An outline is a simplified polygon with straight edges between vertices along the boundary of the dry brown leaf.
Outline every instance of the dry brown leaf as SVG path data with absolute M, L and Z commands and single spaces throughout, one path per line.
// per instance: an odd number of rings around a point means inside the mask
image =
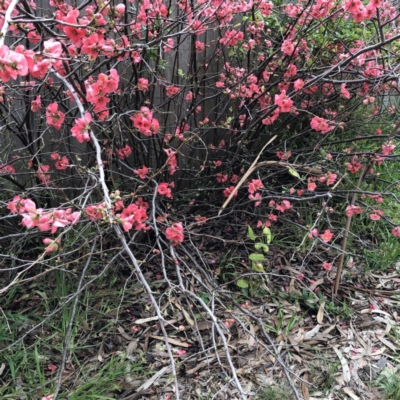
M 304 341 L 312 339 L 319 331 L 321 327 L 321 325 L 317 324 L 314 328 L 309 331 L 305 333 L 304 337 Z
M 315 290 L 315 288 L 324 282 L 324 280 L 325 279 L 321 278 L 319 279 L 309 286 L 309 291 L 311 292 Z
M 155 317 L 151 317 L 135 320 L 134 323 L 138 325 L 143 324 L 148 322 L 157 321 L 159 319 L 158 316 L 153 316 Z
M 188 312 L 183 308 L 181 309 L 183 310 L 181 310 L 185 318 L 189 325 L 193 326 L 195 325 L 194 321 L 190 316 Z
M 136 339 L 126 333 L 122 327 L 123 326 L 117 326 L 117 329 L 118 331 L 121 335 L 123 337 L 127 340 L 132 341 L 133 341 Z
M 336 347 L 338 346 L 335 346 L 331 348 L 334 350 L 338 357 L 341 363 L 343 372 L 343 378 L 345 382 L 349 382 L 351 378 L 350 370 L 349 367 L 348 363 L 346 359 L 343 355 L 341 351 Z
M 345 387 L 341 389 L 343 390 L 342 391 L 346 393 L 348 395 L 353 399 L 356 400 L 360 400 L 360 399 L 350 388 L 346 387 Z
M 249 331 L 250 329 L 251 334 L 248 335 L 248 345 L 249 349 L 252 349 L 254 347 L 255 343 L 255 328 L 253 324 L 250 324 Z
M 323 301 L 320 306 L 317 314 L 317 320 L 318 324 L 322 324 L 323 320 L 324 314 L 325 301 Z
M 288 338 L 294 349 L 299 353 L 300 353 L 300 349 L 298 345 L 298 342 L 291 336 L 288 337 Z
M 309 400 L 309 391 L 308 386 L 305 382 L 301 382 L 301 386 L 303 397 L 306 399 L 304 400 Z M 307 381 L 308 383 L 308 374 L 305 374 L 303 378 L 303 381 Z
M 393 344 L 383 337 L 383 335 L 377 334 L 376 336 L 383 344 L 389 348 L 394 352 L 397 353 L 398 349 L 397 347 L 393 345 Z
M 128 344 L 126 352 L 128 356 L 132 354 L 135 349 L 136 349 L 138 345 L 138 341 L 137 339 L 135 340 L 130 341 L 130 343 Z
M 189 324 L 189 325 L 193 326 L 195 325 L 194 321 L 189 314 L 178 302 L 174 301 L 173 300 L 173 304 L 180 310 L 181 310 L 186 320 Z
M 178 346 L 183 347 L 189 347 L 191 346 L 187 343 L 181 342 L 181 341 L 170 338 L 167 338 L 168 343 Z M 161 336 L 149 335 L 149 337 L 154 339 L 161 340 L 165 341 L 165 340 L 164 336 Z

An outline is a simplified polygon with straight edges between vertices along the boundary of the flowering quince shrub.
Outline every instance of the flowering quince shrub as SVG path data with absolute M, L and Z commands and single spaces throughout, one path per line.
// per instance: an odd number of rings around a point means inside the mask
M 397 8 L 389 1 L 360 1 L 289 3 L 278 7 L 272 2 L 261 0 L 246 2 L 240 0 L 216 1 L 204 6 L 203 1 L 171 3 L 168 7 L 163 1 L 138 0 L 132 2 L 133 12 L 117 1 L 105 4 L 90 0 L 82 9 L 67 1 L 50 1 L 52 21 L 39 17 L 35 0 L 29 3 L 30 12 L 19 5 L 4 3 L 1 24 L 3 36 L 0 41 L 0 67 L 2 118 L 8 151 L 1 155 L 0 175 L 5 185 L 24 201 L 30 200 L 23 193 L 36 186 L 51 191 L 49 212 L 39 209 L 21 213 L 23 227 L 43 229 L 48 227 L 53 234 L 65 223 L 56 218 L 58 205 L 63 196 L 88 218 L 78 223 L 89 221 L 120 225 L 125 232 L 152 229 L 146 223 L 150 207 L 176 199 L 173 192 L 198 186 L 211 188 L 208 201 L 221 204 L 226 200 L 254 209 L 268 208 L 269 224 L 297 210 L 302 201 L 327 201 L 323 194 L 332 196 L 338 184 L 343 191 L 366 170 L 372 177 L 385 164 L 396 159 L 396 142 L 391 124 L 395 122 L 393 105 L 380 99 L 398 90 L 398 81 L 385 57 L 398 51 Z M 335 205 L 326 209 L 350 217 L 364 215 L 377 222 L 386 219 L 382 195 L 377 199 L 368 194 L 364 203 Z M 275 134 L 279 135 L 262 155 L 289 189 L 287 199 L 277 183 L 272 189 L 263 167 L 246 179 L 244 187 L 236 187 L 263 144 Z M 371 117 L 377 125 L 373 144 L 367 141 L 368 132 L 356 129 L 356 112 L 366 120 Z M 133 193 L 132 203 L 109 198 L 108 190 L 120 190 L 123 196 Z M 192 60 L 178 61 L 185 45 L 193 49 Z M 325 29 L 337 32 L 337 37 L 322 37 L 319 32 Z M 341 139 L 352 135 L 357 139 L 351 148 Z M 280 35 L 275 34 L 281 19 L 287 26 Z M 319 238 L 327 243 L 334 239 L 326 231 Z M 23 102 L 27 106 L 14 111 L 13 102 Z M 314 151 L 302 153 L 304 140 Z M 170 221 L 162 229 L 168 238 L 167 225 L 180 223 Z M 94 181 L 88 194 L 85 182 Z M 193 82 L 207 81 L 203 89 Z M 299 171 L 291 167 L 292 163 L 301 165 Z M 179 30 L 174 24 L 174 17 L 181 24 Z M 156 194 L 156 203 L 148 201 Z M 82 205 L 80 194 L 86 192 Z M 238 17 L 246 22 L 237 25 Z M 247 184 L 247 203 L 244 195 Z
M 400 55 L 400 17 L 397 3 L 387 0 L 351 0 L 278 3 L 265 0 L 162 1 L 134 0 L 128 2 L 89 0 L 80 5 L 68 0 L 49 0 L 44 18 L 38 1 L 0 3 L 0 125 L 1 131 L 0 172 L 2 219 L 13 222 L 13 234 L 19 235 L 21 249 L 33 238 L 41 246 L 35 257 L 53 261 L 62 256 L 81 258 L 79 244 L 87 234 L 90 244 L 116 243 L 124 263 L 128 259 L 140 278 L 140 270 L 132 248 L 143 246 L 162 262 L 166 246 L 176 263 L 180 252 L 191 247 L 192 239 L 215 223 L 222 224 L 221 232 L 234 232 L 235 224 L 272 228 L 275 236 L 291 225 L 301 238 L 292 245 L 326 246 L 343 255 L 340 245 L 346 220 L 387 229 L 396 241 L 400 232 L 394 210 L 399 188 L 393 166 L 398 159 L 397 139 L 400 128 L 393 96 L 399 89 L 397 66 Z M 33 260 L 26 252 L 13 260 L 16 270 Z M 321 269 L 334 273 L 336 261 L 325 260 Z

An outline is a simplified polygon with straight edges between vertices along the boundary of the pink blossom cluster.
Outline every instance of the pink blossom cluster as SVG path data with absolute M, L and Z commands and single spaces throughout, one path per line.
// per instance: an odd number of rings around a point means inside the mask
M 67 157 L 65 156 L 60 156 L 58 153 L 54 152 L 50 156 L 53 161 L 57 161 L 55 163 L 55 168 L 59 170 L 65 170 L 67 169 L 69 165 L 69 161 Z
M 177 223 L 175 223 L 170 227 L 166 229 L 166 238 L 170 241 L 173 246 L 175 246 L 183 242 L 184 238 L 184 232 L 183 234 L 184 229 L 181 221 Z
M 65 119 L 65 114 L 62 112 L 58 110 L 58 103 L 54 102 L 54 103 L 49 104 L 46 111 L 46 121 L 49 126 L 53 126 L 55 129 L 60 130 Z
M 104 121 L 108 116 L 109 112 L 107 106 L 110 100 L 107 96 L 116 92 L 119 84 L 120 78 L 116 69 L 111 69 L 108 75 L 101 73 L 98 75 L 98 79 L 94 82 L 92 77 L 85 81 L 86 91 L 86 98 L 88 102 L 94 106 L 94 112 L 96 112 L 99 119 Z M 91 122 L 89 121 L 85 121 L 86 123 Z
M 163 149 L 163 150 L 166 154 L 168 158 L 167 161 L 168 166 L 170 175 L 172 175 L 176 172 L 177 168 L 178 170 L 176 153 L 174 150 L 170 149 Z
M 9 174 L 15 174 L 15 168 L 10 164 L 0 164 L 0 174 L 8 175 Z
M 62 73 L 63 68 L 61 59 L 62 49 L 61 43 L 53 39 L 51 39 L 43 42 L 43 51 L 35 53 L 33 50 L 27 50 L 21 45 L 16 46 L 15 50 L 10 50 L 9 47 L 4 45 L 0 46 L 0 77 L 3 82 L 7 82 L 11 79 L 17 79 L 18 76 L 25 76 L 29 74 L 34 78 L 43 79 L 50 68 L 52 67 Z
M 0 77 L 3 82 L 7 82 L 11 79 L 15 79 L 19 76 L 26 76 L 29 72 L 27 58 L 22 54 L 23 48 L 18 46 L 17 51 L 10 50 L 7 46 L 3 45 L 0 48 Z
M 317 131 L 319 131 L 323 134 L 325 134 L 334 129 L 335 128 L 334 125 L 329 125 L 329 121 L 326 120 L 326 119 L 316 116 L 312 118 L 310 122 L 311 128 Z
M 283 213 L 284 212 L 288 210 L 292 207 L 290 202 L 288 200 L 284 200 L 279 204 L 278 204 L 273 200 L 272 199 L 269 203 L 270 208 L 271 207 L 274 207 L 279 211 Z
M 129 157 L 132 152 L 132 150 L 131 148 L 127 143 L 124 147 L 117 150 L 118 157 L 122 160 L 123 160 L 127 157 Z
M 145 225 L 145 221 L 148 219 L 147 212 L 149 205 L 140 198 L 136 202 L 131 204 L 126 207 L 124 206 L 123 202 L 119 196 L 119 192 L 116 192 L 116 194 L 111 196 L 114 200 L 113 209 L 109 211 L 113 215 L 113 219 L 118 223 L 121 224 L 125 232 L 129 232 L 132 228 L 136 230 L 148 230 L 149 228 Z M 89 219 L 95 222 L 100 222 L 102 221 L 109 222 L 107 215 L 107 207 L 105 203 L 99 203 L 95 205 L 90 205 L 86 207 L 85 212 Z M 116 215 L 115 211 L 122 211 Z
M 71 224 L 76 224 L 80 218 L 80 212 L 72 212 L 72 208 L 64 209 L 54 209 L 47 211 L 40 208 L 36 208 L 36 204 L 30 199 L 23 199 L 19 196 L 15 196 L 13 200 L 8 203 L 7 208 L 13 214 L 18 214 L 22 216 L 22 225 L 29 229 L 37 227 L 41 231 L 46 231 L 50 230 L 53 235 L 56 232 L 58 228 L 65 227 Z
M 350 13 L 355 22 L 360 22 L 371 19 L 376 12 L 377 8 L 381 7 L 383 3 L 383 0 L 371 0 L 366 6 L 359 0 L 345 0 L 343 6 L 344 10 Z
M 147 107 L 141 107 L 140 112 L 136 113 L 130 118 L 133 123 L 134 127 L 142 134 L 148 137 L 158 133 L 159 127 L 159 123 L 157 119 L 153 117 L 153 112 Z
M 166 182 L 162 182 L 158 184 L 157 193 L 168 198 L 172 198 L 172 192 L 170 188 L 171 187 L 174 185 Z
M 225 46 L 233 46 L 237 44 L 240 41 L 244 39 L 244 35 L 242 31 L 237 31 L 233 29 L 226 30 L 223 37 L 219 39 L 220 43 Z
M 75 125 L 71 128 L 72 136 L 73 136 L 77 139 L 79 143 L 83 143 L 84 141 L 88 142 L 91 140 L 90 135 L 90 124 L 92 121 L 92 117 L 90 113 L 85 113 L 83 118 L 79 118 L 75 120 Z
M 258 207 L 261 203 L 261 195 L 258 191 L 264 187 L 262 182 L 258 179 L 254 179 L 249 183 L 248 188 L 249 196 L 247 197 L 251 200 L 255 201 L 255 207 Z

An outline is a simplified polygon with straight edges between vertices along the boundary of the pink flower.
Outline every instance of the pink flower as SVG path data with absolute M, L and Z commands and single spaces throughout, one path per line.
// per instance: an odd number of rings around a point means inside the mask
M 304 87 L 305 83 L 302 79 L 297 79 L 294 83 L 293 85 L 295 90 L 297 91 L 298 90 L 302 89 Z
M 249 194 L 248 198 L 253 201 L 255 201 L 255 207 L 258 207 L 261 203 L 261 194 L 259 193 L 254 194 L 256 195 L 253 194 Z
M 145 107 L 141 107 L 141 110 L 132 117 L 130 117 L 131 121 L 132 121 L 134 126 L 138 131 L 144 135 L 149 137 L 158 132 L 159 128 L 159 123 L 157 119 L 153 118 L 153 112 L 148 109 L 150 108 Z
M 60 242 L 60 239 L 56 240 L 54 240 L 50 238 L 44 238 L 43 241 L 44 244 L 48 245 L 45 250 L 46 253 L 54 252 L 58 251 Z M 54 368 L 57 369 L 57 368 L 58 367 Z
M 13 214 L 21 214 L 27 212 L 33 212 L 36 210 L 36 206 L 34 202 L 32 200 L 28 199 L 21 199 L 20 196 L 15 196 L 13 200 L 7 204 L 7 209 Z
M 41 107 L 41 97 L 42 96 L 38 95 L 35 100 L 32 100 L 31 105 L 31 111 L 34 112 L 38 112 Z
M 49 126 L 53 126 L 55 129 L 60 130 L 65 118 L 65 114 L 62 112 L 58 110 L 58 104 L 55 102 L 48 105 L 46 112 L 46 121 Z
M 383 144 L 382 147 L 382 151 L 383 155 L 388 155 L 393 154 L 396 147 L 391 140 L 387 144 Z
M 79 143 L 83 143 L 84 141 L 88 142 L 91 140 L 89 130 L 90 132 L 90 126 L 89 126 L 92 120 L 92 117 L 90 113 L 85 113 L 83 118 L 79 118 L 75 120 L 75 126 L 71 128 L 72 136 L 76 137 Z
M 216 179 L 218 183 L 223 183 L 227 181 L 228 180 L 228 176 L 227 174 L 223 175 L 222 173 L 218 173 L 216 176 Z
M 282 52 L 288 55 L 291 55 L 293 52 L 295 48 L 294 43 L 293 45 L 292 41 L 287 39 L 287 40 L 284 41 L 281 48 Z
M 172 97 L 178 93 L 179 92 L 179 88 L 175 86 L 171 85 L 172 86 L 167 86 L 166 89 L 166 94 L 168 97 Z
M 346 88 L 346 83 L 342 83 L 344 84 L 341 84 L 341 96 L 346 99 L 350 99 L 350 93 Z
M 207 217 L 201 216 L 197 216 L 194 218 L 197 223 L 198 226 L 204 225 L 206 223 L 207 219 Z
M 323 134 L 327 133 L 333 129 L 334 129 L 334 126 L 329 126 L 328 121 L 322 118 L 316 116 L 312 118 L 310 124 L 312 129 L 319 131 Z
M 235 322 L 235 320 L 233 319 L 226 319 L 224 323 L 224 324 L 226 328 L 230 328 Z
M 229 197 L 232 192 L 233 192 L 235 188 L 234 186 L 230 186 L 229 188 L 224 189 L 223 193 L 225 197 Z M 238 194 L 237 190 L 234 196 L 235 198 Z
M 165 196 L 168 198 L 172 198 L 172 193 L 170 188 L 169 187 L 169 183 L 164 182 L 159 184 L 157 190 L 158 194 Z
M 50 182 L 50 174 L 48 173 L 50 170 L 50 166 L 48 165 L 42 165 L 38 167 L 37 173 L 36 175 L 38 179 L 43 183 L 41 184 L 48 185 Z
M 77 46 L 81 46 L 82 42 L 82 40 L 86 35 L 86 29 L 76 28 L 78 27 L 72 26 L 63 26 L 64 33 L 65 33 L 67 37 L 71 40 L 71 42 Z M 64 22 L 66 22 L 72 25 L 78 25 L 78 23 L 77 19 L 79 15 L 79 10 L 75 9 L 71 9 L 68 13 L 66 17 L 64 18 Z
M 11 50 L 3 44 L 0 48 L 0 77 L 3 82 L 8 82 L 11 78 L 15 79 L 19 76 L 26 76 L 29 71 L 28 66 L 28 62 L 25 56 L 19 52 Z
M 149 90 L 148 89 L 148 83 L 149 83 L 147 79 L 143 78 L 139 78 L 138 83 L 138 90 L 143 91 Z
M 258 179 L 253 179 L 249 185 L 248 186 L 248 192 L 251 194 L 253 194 L 257 191 L 264 187 L 262 181 Z
M 57 58 L 61 57 L 62 53 L 62 44 L 54 39 L 50 39 L 43 42 L 43 48 L 44 46 L 43 54 L 50 58 Z
M 15 168 L 11 165 L 10 164 L 6 165 L 0 164 L 0 174 L 4 174 L 6 175 L 11 174 L 15 174 Z
M 168 157 L 167 162 L 169 169 L 170 175 L 172 175 L 176 172 L 177 168 L 178 170 L 176 153 L 174 150 L 170 149 L 163 149 L 167 156 Z
M 361 214 L 363 211 L 360 206 L 352 205 L 350 205 L 346 207 L 346 215 L 349 217 L 353 216 L 355 214 Z
M 292 153 L 291 151 L 284 152 L 280 151 L 277 151 L 276 154 L 279 159 L 282 160 L 286 161 L 287 160 L 291 157 Z
M 276 104 L 279 108 L 279 111 L 284 113 L 287 112 L 291 112 L 293 104 L 293 102 L 288 96 L 287 98 L 286 91 L 282 89 L 281 94 L 277 95 L 275 95 L 275 106 Z
M 239 176 L 235 174 L 233 174 L 230 180 L 230 181 L 232 184 L 236 184 L 238 180 Z
M 283 200 L 281 204 L 278 204 L 275 206 L 278 211 L 283 212 L 291 208 L 291 203 L 287 200 Z
M 353 160 L 347 164 L 347 169 L 351 174 L 355 174 L 356 173 L 362 168 L 362 164 L 355 160 Z
M 315 182 L 311 182 L 309 181 L 307 185 L 307 190 L 312 191 L 314 191 L 316 188 L 317 187 Z
M 319 229 L 315 228 L 311 230 L 307 235 L 308 238 L 311 239 L 314 237 L 317 237 L 318 235 L 318 230 Z
M 122 223 L 123 229 L 127 232 L 134 227 L 136 231 L 137 230 L 146 229 L 144 222 L 148 219 L 147 215 L 146 210 L 141 204 L 131 204 L 125 208 L 119 216 L 120 220 L 120 223 Z
M 117 150 L 117 153 L 120 159 L 123 160 L 130 155 L 132 151 L 130 146 L 127 144 L 126 143 L 125 147 Z
M 195 49 L 197 53 L 203 52 L 205 49 L 205 45 L 204 43 L 200 41 L 196 41 L 195 44 Z
M 184 238 L 182 221 L 177 223 L 175 223 L 170 227 L 166 229 L 166 237 L 171 243 L 174 246 L 178 245 L 178 244 L 183 242 Z
M 321 234 L 320 237 L 325 243 L 327 243 L 332 240 L 332 239 L 334 235 L 328 228 L 327 230 L 323 231 L 325 232 Z
M 142 165 L 144 166 L 140 169 L 133 170 L 134 174 L 139 175 L 139 176 L 141 179 L 145 179 L 149 172 L 149 170 L 146 166 Z
M 374 212 L 369 215 L 371 220 L 376 221 L 380 220 L 383 215 L 384 215 L 383 211 L 379 210 L 374 210 L 372 211 Z
M 56 169 L 61 170 L 66 170 L 69 165 L 69 161 L 67 157 L 65 156 L 63 156 L 63 157 L 56 161 L 55 166 Z
M 391 231 L 392 234 L 397 237 L 400 237 L 400 226 L 396 226 L 398 227 L 394 227 Z
M 186 96 L 185 95 L 185 100 L 190 103 L 191 102 L 192 102 L 194 96 L 193 92 L 188 92 Z
M 322 265 L 325 270 L 329 272 L 330 271 L 332 270 L 332 263 L 324 262 L 323 261 L 323 265 Z

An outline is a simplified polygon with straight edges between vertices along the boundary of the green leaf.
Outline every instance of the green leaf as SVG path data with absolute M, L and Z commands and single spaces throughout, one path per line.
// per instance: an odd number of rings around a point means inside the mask
M 301 180 L 301 178 L 297 171 L 295 169 L 288 167 L 286 168 L 288 168 L 288 172 L 293 176 Z
M 239 287 L 243 289 L 247 289 L 249 286 L 249 285 L 247 281 L 243 279 L 238 279 L 236 283 L 238 287 Z
M 263 232 L 263 234 L 266 238 L 267 244 L 270 244 L 272 239 L 272 235 L 271 231 L 268 227 L 264 227 Z
M 264 256 L 262 254 L 256 253 L 251 253 L 249 256 L 249 258 L 250 260 L 255 262 L 259 261 L 263 261 L 264 260 Z
M 248 226 L 248 236 L 251 240 L 255 241 L 256 237 L 255 233 L 254 232 L 250 226 Z
M 269 251 L 269 247 L 266 244 L 262 243 L 256 243 L 254 246 L 255 249 L 258 250 L 262 249 L 263 252 L 266 253 Z
M 260 263 L 252 262 L 252 269 L 257 272 L 265 272 L 264 269 L 263 265 Z

